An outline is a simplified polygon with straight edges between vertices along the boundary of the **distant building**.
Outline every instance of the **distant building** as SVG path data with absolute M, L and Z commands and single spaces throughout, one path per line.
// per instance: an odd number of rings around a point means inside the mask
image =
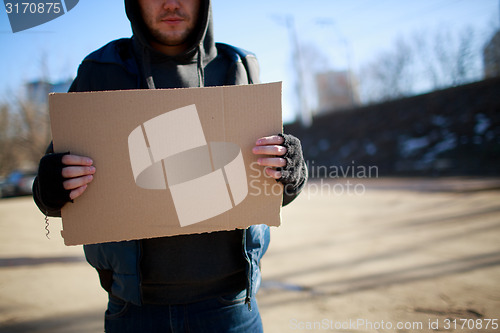
M 48 93 L 60 93 L 67 92 L 73 80 L 69 78 L 68 80 L 62 81 L 55 83 L 50 83 L 46 81 L 39 80 L 30 82 L 25 85 L 26 91 L 26 98 L 27 100 L 37 104 L 46 104 L 48 101 Z
M 316 113 L 317 115 L 330 113 L 338 110 L 351 108 L 360 105 L 360 100 L 356 82 L 353 75 L 350 71 L 329 71 L 316 75 L 316 83 L 318 94 L 318 105 Z
M 495 34 L 492 38 L 486 45 L 483 51 L 484 73 L 485 78 L 500 77 L 500 30 L 495 33 Z

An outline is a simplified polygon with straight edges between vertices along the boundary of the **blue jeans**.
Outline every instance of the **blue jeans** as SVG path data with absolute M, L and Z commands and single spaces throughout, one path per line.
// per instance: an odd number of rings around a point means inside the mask
M 123 301 L 110 295 L 107 310 L 105 314 L 105 333 L 151 333 L 155 332 L 168 333 L 184 332 L 223 333 L 262 333 L 263 329 L 260 315 L 255 298 L 251 303 L 252 311 L 249 311 L 248 306 L 245 302 L 246 290 L 237 294 L 185 305 L 149 305 L 137 306 Z

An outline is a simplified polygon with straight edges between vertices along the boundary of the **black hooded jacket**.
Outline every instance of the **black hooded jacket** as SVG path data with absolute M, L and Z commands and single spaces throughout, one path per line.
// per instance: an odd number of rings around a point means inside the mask
M 71 87 L 70 92 L 135 89 L 174 88 L 231 85 L 258 83 L 258 64 L 254 55 L 231 46 L 214 42 L 210 0 L 202 0 L 197 28 L 191 38 L 191 45 L 184 53 L 174 56 L 167 56 L 154 49 L 149 42 L 152 38 L 146 28 L 136 0 L 125 0 L 126 13 L 132 25 L 133 37 L 114 41 L 86 57 L 79 68 L 78 74 Z M 141 283 L 143 303 L 168 304 L 190 302 L 245 289 L 246 281 L 245 268 L 247 264 L 241 254 L 241 231 L 228 231 L 206 234 L 158 238 L 141 241 Z M 60 216 L 60 209 L 69 200 L 68 193 L 62 187 L 60 154 L 54 154 L 50 145 L 47 155 L 41 161 L 38 176 L 34 183 L 34 198 L 41 211 L 47 215 Z M 305 183 L 307 176 L 299 141 L 292 136 L 282 134 L 285 139 L 287 166 L 282 171 L 284 176 L 280 180 L 285 186 L 283 203 L 287 204 L 296 197 Z M 102 286 L 109 291 L 112 281 L 112 273 L 99 270 Z

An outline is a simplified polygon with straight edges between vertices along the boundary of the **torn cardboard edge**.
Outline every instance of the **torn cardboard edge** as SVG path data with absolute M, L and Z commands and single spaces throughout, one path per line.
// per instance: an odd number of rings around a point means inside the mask
M 138 90 L 50 94 L 49 103 L 53 139 L 55 151 L 69 151 L 73 154 L 91 157 L 96 168 L 94 179 L 83 195 L 62 208 L 63 236 L 66 245 L 78 245 L 229 230 L 242 229 L 255 224 L 280 225 L 280 211 L 282 199 L 282 185 L 266 175 L 263 167 L 256 164 L 259 156 L 253 155 L 252 148 L 258 138 L 282 132 L 281 103 L 281 83 L 252 85 L 174 89 Z

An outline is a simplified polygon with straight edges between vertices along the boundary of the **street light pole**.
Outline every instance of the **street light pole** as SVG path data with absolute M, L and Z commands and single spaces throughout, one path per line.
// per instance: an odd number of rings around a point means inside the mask
M 352 57 L 353 59 L 352 52 L 352 48 L 350 43 L 346 37 L 342 34 L 336 23 L 333 19 L 327 18 L 316 18 L 316 23 L 322 26 L 328 25 L 332 27 L 339 40 L 342 42 L 345 48 L 345 52 L 347 68 L 347 81 L 349 94 L 349 98 L 352 106 L 354 106 L 355 102 L 354 97 L 354 87 L 352 69 L 353 71 Z
M 294 20 L 292 16 L 287 16 L 286 20 L 286 24 L 290 37 L 292 45 L 293 51 L 293 60 L 295 71 L 297 75 L 296 90 L 298 94 L 300 102 L 300 119 L 303 126 L 307 127 L 311 126 L 312 122 L 312 116 L 311 111 L 307 102 L 306 92 L 304 88 L 305 78 L 301 52 L 298 37 L 296 32 Z

